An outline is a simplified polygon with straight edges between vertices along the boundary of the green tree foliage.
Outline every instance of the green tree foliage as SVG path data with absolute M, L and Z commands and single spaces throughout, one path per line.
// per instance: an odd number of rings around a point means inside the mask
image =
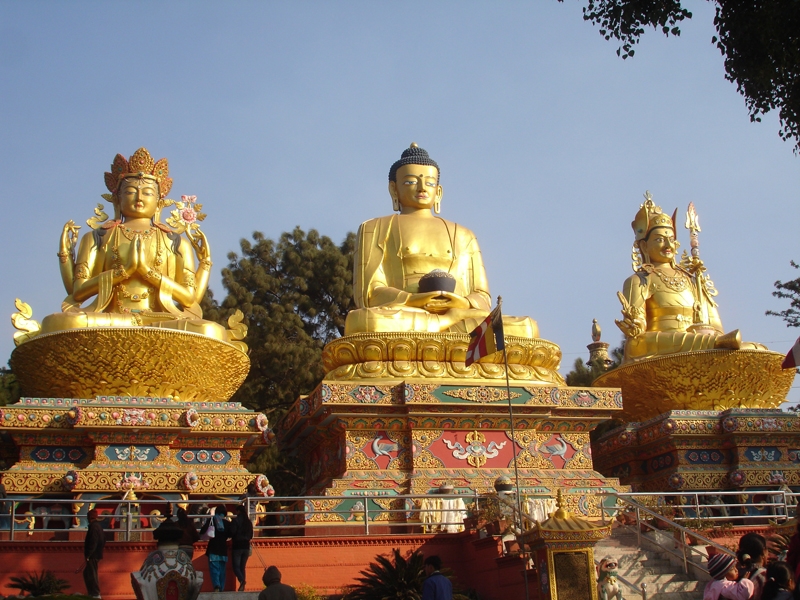
M 291 232 L 283 233 L 276 243 L 259 232 L 253 234 L 252 241 L 241 239 L 241 254 L 229 253 L 229 265 L 222 271 L 223 283 L 228 295 L 218 304 L 210 292 L 202 302 L 205 318 L 222 323 L 237 309 L 243 312 L 248 333 L 244 341 L 248 344 L 251 367 L 248 377 L 232 399 L 252 409 L 265 412 L 274 425 L 301 395 L 311 392 L 324 376 L 321 359 L 322 349 L 326 343 L 343 334 L 347 312 L 353 308 L 352 276 L 355 235 L 350 233 L 339 246 L 316 231 L 296 228 Z M 302 465 L 273 447 L 264 452 L 249 467 L 253 472 L 265 472 L 279 495 L 299 494 L 302 484 Z
M 778 110 L 781 123 L 779 134 L 783 140 L 793 140 L 795 154 L 800 150 L 800 3 L 796 0 L 714 0 L 716 11 L 714 23 L 718 34 L 711 39 L 724 57 L 726 78 L 737 85 L 738 91 L 743 95 L 752 121 L 761 121 L 761 116 L 774 109 Z M 667 35 L 680 36 L 680 22 L 692 18 L 692 13 L 682 6 L 682 0 L 589 0 L 583 10 L 584 18 L 599 27 L 600 34 L 607 40 L 615 39 L 621 43 L 616 53 L 624 59 L 635 54 L 634 48 L 648 25 Z
M 16 403 L 21 398 L 21 391 L 17 379 L 11 370 L 6 368 L 0 368 L 0 406 Z
M 241 256 L 234 253 L 229 254 L 229 266 L 222 271 L 223 282 L 228 294 L 219 307 L 208 311 L 210 316 L 222 322 L 237 309 L 243 311 L 248 329 L 246 341 L 250 350 L 251 370 L 245 382 L 233 399 L 253 409 L 271 412 L 285 410 L 302 394 L 310 392 L 322 379 L 321 351 L 326 343 L 343 334 L 347 312 L 353 308 L 352 278 L 355 237 L 351 232 L 339 247 L 313 229 L 307 233 L 296 227 L 292 232 L 283 233 L 277 243 L 258 232 L 253 233 L 253 242 L 241 239 Z
M 770 311 L 766 311 L 767 315 L 782 317 L 789 327 L 800 327 L 800 278 L 785 282 L 777 280 L 774 285 L 777 290 L 772 292 L 773 296 L 783 299 L 787 299 L 791 302 L 789 308 L 779 312 Z M 798 264 L 790 260 L 792 268 L 800 268 Z

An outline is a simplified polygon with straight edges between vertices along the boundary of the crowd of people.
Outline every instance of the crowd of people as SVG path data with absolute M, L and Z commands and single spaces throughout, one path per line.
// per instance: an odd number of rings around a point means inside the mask
M 768 552 L 767 541 L 762 535 L 755 533 L 745 534 L 739 541 L 738 549 L 735 557 L 728 554 L 717 554 L 711 557 L 708 562 L 709 574 L 712 578 L 705 587 L 704 600 L 800 600 L 800 587 L 795 586 L 800 574 L 800 527 L 791 539 L 785 559 L 767 562 Z

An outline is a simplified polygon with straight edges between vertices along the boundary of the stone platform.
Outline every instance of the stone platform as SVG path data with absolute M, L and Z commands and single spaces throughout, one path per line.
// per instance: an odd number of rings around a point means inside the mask
M 800 487 L 800 416 L 777 409 L 742 409 L 732 408 L 724 411 L 692 410 L 674 410 L 643 422 L 629 424 L 606 433 L 594 444 L 596 468 L 609 477 L 618 477 L 623 484 L 631 485 L 634 491 L 668 492 L 673 491 L 697 491 L 765 489 L 775 489 L 784 485 Z
M 269 431 L 266 417 L 244 408 L 239 402 L 182 402 L 167 398 L 101 396 L 92 400 L 65 398 L 23 398 L 18 403 L 0 408 L 3 437 L 11 442 L 15 451 L 5 448 L 5 459 L 15 463 L 3 473 L 3 481 L 9 493 L 31 497 L 43 494 L 100 494 L 107 496 L 130 490 L 152 494 L 171 493 L 238 496 L 255 477 L 243 466 L 269 443 Z
M 360 518 L 366 501 L 374 512 L 398 509 L 391 518 L 385 513 L 379 518 L 406 521 L 405 504 L 394 496 L 405 494 L 429 494 L 444 484 L 451 484 L 457 493 L 490 493 L 497 476 L 514 477 L 514 452 L 506 386 L 498 381 L 471 382 L 443 378 L 349 382 L 326 379 L 309 396 L 301 398 L 275 428 L 284 449 L 298 453 L 307 463 L 306 495 L 352 495 L 352 500 L 305 500 L 306 520 L 309 525 L 347 524 Z M 529 496 L 554 497 L 558 488 L 563 489 L 569 510 L 584 516 L 598 516 L 596 491 L 621 489 L 617 480 L 602 477 L 593 467 L 588 432 L 598 423 L 621 411 L 622 399 L 618 389 L 586 389 L 512 382 L 510 389 L 522 493 Z

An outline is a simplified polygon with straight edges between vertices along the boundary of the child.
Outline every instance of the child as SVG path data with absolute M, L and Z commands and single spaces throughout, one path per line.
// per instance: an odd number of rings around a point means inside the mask
M 754 583 L 748 579 L 737 582 L 738 572 L 735 558 L 727 554 L 716 554 L 709 559 L 708 564 L 709 575 L 714 579 L 705 586 L 703 600 L 749 600 L 754 590 Z
M 766 581 L 762 595 L 762 600 L 793 600 L 794 583 L 790 569 L 786 563 L 782 562 L 774 562 L 769 565 L 766 570 Z

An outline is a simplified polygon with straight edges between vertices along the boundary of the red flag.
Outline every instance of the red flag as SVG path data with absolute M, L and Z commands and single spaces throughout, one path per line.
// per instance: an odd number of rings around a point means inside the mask
M 477 328 L 470 332 L 471 340 L 467 350 L 465 362 L 465 366 L 469 366 L 483 357 L 504 349 L 504 338 L 500 306 L 498 305 Z
M 782 364 L 782 368 L 785 369 L 796 368 L 800 363 L 800 339 L 799 337 L 786 356 Z

